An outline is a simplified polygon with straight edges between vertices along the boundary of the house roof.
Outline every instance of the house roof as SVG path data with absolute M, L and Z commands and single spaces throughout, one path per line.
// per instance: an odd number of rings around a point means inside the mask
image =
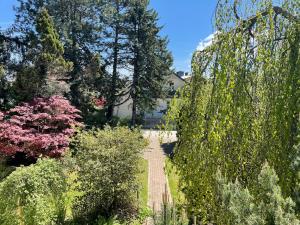
M 172 74 L 181 80 L 185 82 L 185 80 L 180 76 L 175 73 Z
M 182 79 L 186 81 L 191 79 L 193 77 L 190 75 L 185 75 L 181 77 Z

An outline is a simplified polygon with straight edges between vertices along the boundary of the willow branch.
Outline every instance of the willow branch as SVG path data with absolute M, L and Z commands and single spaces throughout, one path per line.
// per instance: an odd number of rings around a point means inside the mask
M 300 19 L 296 16 L 287 11 L 282 8 L 278 6 L 273 6 L 272 8 L 275 13 L 275 15 L 280 15 L 287 19 L 292 21 L 296 21 L 300 22 Z M 251 29 L 256 23 L 259 17 L 260 16 L 254 16 L 250 18 L 245 20 L 242 20 L 242 27 L 245 27 L 246 25 L 246 29 Z M 269 14 L 269 10 L 268 10 L 261 12 L 261 16 L 267 16 Z

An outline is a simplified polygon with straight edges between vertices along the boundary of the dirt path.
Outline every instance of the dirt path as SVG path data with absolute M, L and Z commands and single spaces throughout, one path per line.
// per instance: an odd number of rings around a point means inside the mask
M 164 169 L 165 155 L 163 150 L 161 147 L 160 139 L 162 143 L 166 143 L 169 141 L 174 141 L 175 135 L 168 136 L 167 138 L 164 134 L 162 139 L 160 136 L 158 131 L 153 131 L 145 130 L 143 133 L 145 138 L 148 138 L 150 143 L 144 154 L 144 158 L 148 161 L 149 168 L 148 193 L 148 206 L 152 208 L 156 212 L 161 211 L 161 206 L 163 202 L 163 194 L 167 192 L 168 199 L 170 203 L 172 202 L 168 185 L 167 177 L 165 174 Z

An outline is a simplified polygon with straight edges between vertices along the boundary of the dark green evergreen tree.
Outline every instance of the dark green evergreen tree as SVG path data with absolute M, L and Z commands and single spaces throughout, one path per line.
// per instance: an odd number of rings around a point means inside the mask
M 127 28 L 127 24 L 128 0 L 111 0 L 102 2 L 102 17 L 104 29 L 103 36 L 103 41 L 104 53 L 107 64 L 109 67 L 109 87 L 108 92 L 106 96 L 107 100 L 107 112 L 106 116 L 109 121 L 113 118 L 114 108 L 117 104 L 119 104 L 122 97 L 128 93 L 127 86 L 127 79 L 125 78 L 128 72 L 129 58 Z
M 6 110 L 15 104 L 15 97 L 12 90 L 12 85 L 14 78 L 15 71 L 18 67 L 18 63 L 20 56 L 27 44 L 17 37 L 12 36 L 8 31 L 0 31 L 0 109 Z
M 38 15 L 36 23 L 36 30 L 38 33 L 38 43 L 40 44 L 40 48 L 41 52 L 37 60 L 36 65 L 39 74 L 41 78 L 42 85 L 41 94 L 46 95 L 50 95 L 67 93 L 68 88 L 65 80 L 67 79 L 66 74 L 70 71 L 72 67 L 72 63 L 67 62 L 63 57 L 64 51 L 64 45 L 60 42 L 58 34 L 54 28 L 54 24 L 46 9 L 43 7 L 41 11 Z
M 130 95 L 131 95 L 133 101 L 132 110 L 132 125 L 133 127 L 136 123 L 138 109 L 141 112 L 151 109 L 155 106 L 158 98 L 164 98 L 164 85 L 167 77 L 171 75 L 172 58 L 171 54 L 167 49 L 167 44 L 168 42 L 166 38 L 162 38 L 159 33 L 162 28 L 157 24 L 158 16 L 154 9 L 149 9 L 149 0 L 132 0 L 130 3 L 128 22 L 129 23 L 128 34 L 130 45 L 130 51 L 132 56 L 131 61 L 131 65 L 133 69 L 133 75 Z
M 4 39 L 0 37 L 0 109 L 4 108 L 7 103 L 8 97 L 8 83 L 6 77 L 7 67 L 10 56 L 9 52 L 6 46 L 6 43 Z
M 99 53 L 101 48 L 100 42 L 101 24 L 98 8 L 98 4 L 101 4 L 101 1 L 84 0 L 30 0 L 19 0 L 20 4 L 17 8 L 16 21 L 14 25 L 14 31 L 21 35 L 24 40 L 32 41 L 35 28 L 35 26 L 33 22 L 41 8 L 45 7 L 53 19 L 54 26 L 58 32 L 61 41 L 64 47 L 64 52 L 63 56 L 66 61 L 72 62 L 73 66 L 72 70 L 68 73 L 70 78 L 67 81 L 70 86 L 70 92 L 69 97 L 75 105 L 81 109 L 91 102 L 91 92 L 97 92 L 96 87 L 87 87 L 85 78 L 90 80 L 94 75 L 94 82 L 102 82 L 97 75 L 89 74 L 91 64 L 95 64 L 95 55 Z M 103 65 L 98 65 L 99 68 L 104 69 Z M 97 96 L 97 93 L 92 94 Z M 97 87 L 101 86 L 99 83 Z
M 84 107 L 91 103 L 91 99 L 94 95 L 98 95 L 101 90 L 97 90 L 95 86 L 86 86 L 87 82 L 94 78 L 94 82 L 103 82 L 99 78 L 99 73 L 91 74 L 88 72 L 92 72 L 89 68 L 97 63 L 98 63 L 97 67 L 103 70 L 103 66 L 99 64 L 102 61 L 96 60 L 95 55 L 99 54 L 102 50 L 101 46 L 102 22 L 99 14 L 101 13 L 98 9 L 98 4 L 102 4 L 102 1 L 84 0 L 68 0 L 62 1 L 56 0 L 49 3 L 49 8 L 51 8 L 51 14 L 56 17 L 56 26 L 59 27 L 59 32 L 64 44 L 65 50 L 64 57 L 73 63 L 73 69 L 70 73 L 70 80 L 71 88 L 70 97 L 73 103 L 82 110 L 85 111 Z
M 45 56 L 36 61 L 37 52 L 48 51 L 48 45 L 37 51 L 37 46 L 43 46 L 39 43 L 41 38 L 46 42 L 48 38 L 37 35 L 39 28 L 43 32 L 48 31 L 37 27 L 35 23 L 42 8 L 46 8 L 53 21 L 53 29 L 57 30 L 57 39 L 61 41 L 64 50 L 61 58 L 73 64 L 72 70 L 68 73 L 68 79 L 63 78 L 70 86 L 69 99 L 86 114 L 93 110 L 93 98 L 103 96 L 107 103 L 106 118 L 110 121 L 113 116 L 114 107 L 121 104 L 130 98 L 134 99 L 133 114 L 133 123 L 135 124 L 137 110 L 144 111 L 150 109 L 155 105 L 156 99 L 163 96 L 163 86 L 165 79 L 170 73 L 170 68 L 172 61 L 171 56 L 167 49 L 167 40 L 159 36 L 160 28 L 157 24 L 157 15 L 155 11 L 148 9 L 149 1 L 119 0 L 110 1 L 106 0 L 99 1 L 85 0 L 19 0 L 20 4 L 17 10 L 16 21 L 13 29 L 27 45 L 22 54 L 16 85 L 22 90 L 28 76 L 32 78 L 28 90 L 39 89 L 39 76 L 34 73 L 45 74 Z M 34 65 L 39 66 L 39 71 L 33 71 L 30 66 L 34 60 Z M 56 48 L 55 42 L 51 47 Z M 54 36 L 49 33 L 45 35 Z
M 65 81 L 67 72 L 71 70 L 72 64 L 64 60 L 63 56 L 64 50 L 63 46 L 56 31 L 51 17 L 50 17 L 46 8 L 42 8 L 37 15 L 35 25 L 35 33 L 31 33 L 32 37 L 28 44 L 28 48 L 23 57 L 24 57 L 20 67 L 21 67 L 17 74 L 16 81 L 14 85 L 16 93 L 19 97 L 19 100 L 29 100 L 38 96 L 49 96 L 57 94 L 62 95 L 69 91 Z

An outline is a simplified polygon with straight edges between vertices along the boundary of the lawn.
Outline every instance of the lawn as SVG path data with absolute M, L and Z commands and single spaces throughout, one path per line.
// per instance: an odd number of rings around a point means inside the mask
M 167 175 L 168 179 L 169 186 L 172 198 L 174 203 L 181 203 L 184 201 L 184 197 L 183 193 L 179 190 L 179 177 L 176 171 L 176 169 L 172 162 L 170 158 L 166 158 L 165 163 L 165 171 Z
M 139 186 L 140 184 L 139 195 L 140 206 L 141 208 L 145 208 L 147 207 L 148 197 L 148 161 L 144 159 L 141 159 L 140 162 L 140 171 L 141 171 L 139 175 L 138 176 Z

